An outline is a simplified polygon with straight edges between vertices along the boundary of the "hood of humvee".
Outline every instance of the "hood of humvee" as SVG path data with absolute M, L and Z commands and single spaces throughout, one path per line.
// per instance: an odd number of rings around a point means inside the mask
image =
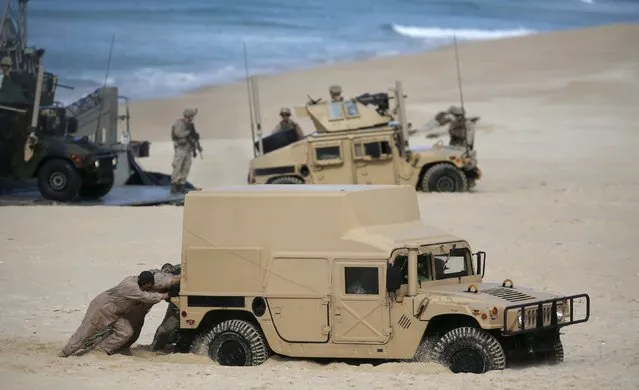
M 434 285 L 423 284 L 419 289 L 419 293 L 427 294 L 429 299 L 434 301 L 441 300 L 451 301 L 457 303 L 484 303 L 489 306 L 499 306 L 503 307 L 513 305 L 531 303 L 537 301 L 557 298 L 559 295 L 549 293 L 523 287 L 502 287 L 501 283 L 478 283 L 473 285 L 477 287 L 477 293 L 468 292 L 469 283 L 457 283 L 453 284 Z
M 267 168 L 300 164 L 306 161 L 307 152 L 306 151 L 307 143 L 299 141 L 254 158 L 250 162 L 250 167 L 255 168 Z
M 418 153 L 444 153 L 448 154 L 452 153 L 457 154 L 461 154 L 465 152 L 465 149 L 456 146 L 442 145 L 418 145 L 416 146 L 412 146 L 409 148 L 411 152 Z

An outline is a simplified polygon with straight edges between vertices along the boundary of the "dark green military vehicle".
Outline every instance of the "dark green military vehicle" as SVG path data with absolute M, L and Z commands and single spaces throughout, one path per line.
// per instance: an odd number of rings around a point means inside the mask
M 56 75 L 45 71 L 42 59 L 45 50 L 26 46 L 26 18 L 12 17 L 21 14 L 26 15 L 26 1 L 16 0 L 6 0 L 0 26 L 0 125 L 0 188 L 10 181 L 23 180 L 37 180 L 38 188 L 43 198 L 56 201 L 70 201 L 79 197 L 88 198 L 98 198 L 107 194 L 114 184 L 114 169 L 117 163 L 116 153 L 103 149 L 83 138 L 74 137 L 73 133 L 77 130 L 77 119 L 68 116 L 66 109 L 55 102 L 55 92 L 58 85 Z

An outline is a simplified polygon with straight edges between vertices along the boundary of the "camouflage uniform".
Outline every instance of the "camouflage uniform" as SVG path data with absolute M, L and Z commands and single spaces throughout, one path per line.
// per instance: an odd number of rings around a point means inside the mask
M 329 89 L 329 93 L 331 97 L 331 102 L 343 101 L 343 97 L 341 96 L 342 90 L 341 86 L 337 85 L 331 85 Z
M 12 61 L 10 57 L 6 56 L 0 60 L 0 66 L 1 70 L 0 75 L 1 79 L 0 80 L 0 89 L 4 89 L 6 83 L 11 81 L 10 78 L 10 71 L 12 67 Z
M 277 132 L 293 129 L 297 132 L 298 140 L 304 138 L 304 135 L 300 125 L 292 120 L 290 117 L 291 113 L 290 109 L 286 108 L 282 108 L 279 112 L 283 119 L 276 125 L 272 132 L 273 134 Z
M 171 177 L 171 193 L 184 192 L 184 186 L 191 168 L 193 154 L 195 149 L 190 137 L 195 133 L 195 129 L 191 119 L 197 114 L 197 109 L 185 109 L 183 113 L 184 117 L 177 120 L 172 126 L 171 131 L 171 135 L 174 147 L 174 157 L 172 165 L 173 171 Z
M 413 134 L 419 131 L 428 132 L 438 127 L 448 124 L 449 126 L 448 130 L 450 137 L 449 145 L 454 146 L 460 146 L 465 147 L 467 142 L 470 149 L 472 150 L 474 146 L 474 137 L 476 129 L 475 123 L 480 117 L 465 118 L 465 111 L 461 108 L 456 106 L 452 106 L 446 111 L 440 112 L 420 130 L 416 129 L 411 129 L 408 134 Z
M 81 325 L 72 336 L 62 351 L 61 356 L 69 356 L 76 352 L 84 346 L 86 341 L 108 326 L 113 326 L 113 332 L 98 344 L 98 348 L 109 354 L 120 348 L 134 333 L 131 323 L 123 316 L 130 312 L 139 301 L 148 304 L 155 304 L 168 297 L 168 294 L 143 291 L 138 284 L 138 276 L 129 276 L 116 286 L 100 294 L 91 301 Z
M 165 315 L 161 323 L 157 328 L 151 347 L 152 350 L 162 350 L 165 346 L 171 342 L 171 337 L 178 328 L 180 323 L 179 316 L 179 308 L 173 303 L 169 301 Z M 173 266 L 169 264 L 165 264 L 163 267 L 163 271 L 175 275 L 180 275 L 181 271 L 181 265 L 179 264 Z

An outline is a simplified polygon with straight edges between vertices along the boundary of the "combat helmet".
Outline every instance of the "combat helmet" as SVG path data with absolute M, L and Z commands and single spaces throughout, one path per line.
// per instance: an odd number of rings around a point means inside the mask
M 194 116 L 197 114 L 198 110 L 197 108 L 185 108 L 183 112 L 183 116 L 187 117 L 190 116 Z
M 340 94 L 342 93 L 342 89 L 341 86 L 334 84 L 329 87 L 329 93 L 332 95 L 336 94 Z
M 281 108 L 279 113 L 281 114 L 279 115 L 291 115 L 291 111 L 288 107 L 285 107 Z
M 449 113 L 455 115 L 464 115 L 464 113 L 465 113 L 463 108 L 456 106 L 452 105 L 454 106 L 450 106 L 448 110 Z
M 0 61 L 0 66 L 7 66 L 11 67 L 13 65 L 12 63 L 12 59 L 8 56 L 4 56 Z

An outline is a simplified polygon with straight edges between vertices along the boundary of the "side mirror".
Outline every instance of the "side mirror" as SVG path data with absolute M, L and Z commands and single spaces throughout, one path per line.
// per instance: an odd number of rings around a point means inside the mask
M 483 278 L 485 274 L 485 265 L 486 265 L 485 261 L 486 257 L 486 253 L 482 251 L 478 251 L 476 254 L 477 258 L 476 270 L 476 274 L 480 274 L 481 271 L 481 277 Z
M 387 267 L 386 282 L 386 288 L 387 292 L 394 292 L 400 288 L 402 283 L 402 277 L 401 268 L 390 264 L 389 263 Z

